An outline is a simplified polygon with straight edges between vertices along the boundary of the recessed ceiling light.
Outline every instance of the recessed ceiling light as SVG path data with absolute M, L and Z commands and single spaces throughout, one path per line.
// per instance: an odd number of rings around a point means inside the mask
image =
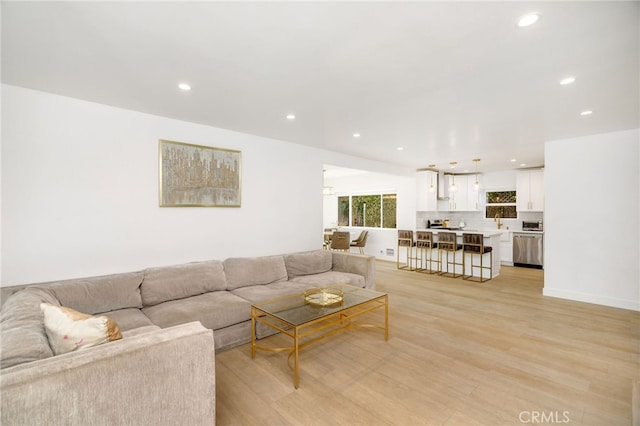
M 522 163 L 518 166 L 523 167 L 524 167 L 528 164 L 525 163 Z
M 352 136 L 355 138 L 359 138 L 361 137 L 360 133 L 354 133 Z
M 294 120 L 296 118 L 294 114 L 288 114 L 287 116 L 286 114 L 286 119 L 290 120 Z
M 585 116 L 590 115 L 594 112 L 590 110 L 585 110 L 580 113 L 581 116 Z
M 513 158 L 509 161 L 511 162 L 515 162 L 518 160 L 514 158 Z
M 189 91 L 191 90 L 191 86 L 189 84 L 185 83 L 180 83 L 178 86 L 178 88 L 184 91 Z
M 541 14 L 537 13 L 530 13 L 525 15 L 524 15 L 520 18 L 519 19 L 517 23 L 518 27 L 527 27 L 535 23 L 539 20 Z
M 396 150 L 401 151 L 405 150 L 404 149 L 404 148 L 400 146 L 396 148 Z
M 567 85 L 572 83 L 575 82 L 575 77 L 567 77 L 563 79 L 560 82 L 561 85 Z

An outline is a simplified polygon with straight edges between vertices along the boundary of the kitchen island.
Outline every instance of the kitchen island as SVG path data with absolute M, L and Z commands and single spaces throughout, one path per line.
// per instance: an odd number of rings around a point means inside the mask
M 500 268 L 501 264 L 500 259 L 500 238 L 503 233 L 498 230 L 486 230 L 466 229 L 462 230 L 458 229 L 454 230 L 434 228 L 430 228 L 428 229 L 418 229 L 418 231 L 425 231 L 432 232 L 434 236 L 434 242 L 438 242 L 438 232 L 455 232 L 457 237 L 458 244 L 462 244 L 462 234 L 465 233 L 482 234 L 484 245 L 492 247 L 492 279 L 500 274 Z M 471 262 L 470 255 L 466 254 L 464 275 L 472 275 L 475 277 L 480 277 L 480 272 L 479 268 L 473 268 L 472 272 L 470 264 Z M 474 264 L 479 264 L 479 259 L 475 258 Z M 484 257 L 488 261 L 489 254 Z

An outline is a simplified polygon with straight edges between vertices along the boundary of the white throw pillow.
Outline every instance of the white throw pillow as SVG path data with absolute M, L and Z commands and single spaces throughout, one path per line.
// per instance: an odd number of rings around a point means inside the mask
M 56 306 L 43 302 L 40 306 L 44 316 L 44 324 L 49 343 L 55 355 L 83 349 L 98 345 L 110 341 L 121 339 L 122 335 L 116 322 L 105 316 L 93 316 L 79 312 L 69 308 Z

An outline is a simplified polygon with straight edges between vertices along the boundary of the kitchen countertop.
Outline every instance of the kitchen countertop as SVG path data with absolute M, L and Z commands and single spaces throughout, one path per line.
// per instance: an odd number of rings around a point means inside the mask
M 418 231 L 428 231 L 432 232 L 436 234 L 441 231 L 444 232 L 455 232 L 457 236 L 462 236 L 463 233 L 477 233 L 481 234 L 486 238 L 490 237 L 499 236 L 506 230 L 498 230 L 474 229 L 468 228 L 456 230 L 447 229 L 431 228 L 427 229 L 418 229 Z
M 544 231 L 525 230 L 524 230 L 512 230 L 510 231 L 516 233 L 533 234 L 544 234 Z
M 459 233 L 460 236 L 462 232 L 475 233 L 481 233 L 485 236 L 494 235 L 498 235 L 507 232 L 517 233 L 532 234 L 544 234 L 544 231 L 532 230 L 511 229 L 507 229 L 503 228 L 499 230 L 497 229 L 481 229 L 473 228 L 455 229 L 457 230 L 434 228 L 430 228 L 426 229 L 418 229 L 429 231 L 436 233 L 439 231 L 444 231 L 455 232 Z

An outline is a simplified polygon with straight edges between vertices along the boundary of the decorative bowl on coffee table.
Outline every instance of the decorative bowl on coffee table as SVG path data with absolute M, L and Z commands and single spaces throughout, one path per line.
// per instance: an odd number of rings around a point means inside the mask
M 343 291 L 339 289 L 329 287 L 327 288 L 313 288 L 308 290 L 304 292 L 305 303 L 312 305 L 321 306 L 333 306 L 342 303 L 343 299 Z

